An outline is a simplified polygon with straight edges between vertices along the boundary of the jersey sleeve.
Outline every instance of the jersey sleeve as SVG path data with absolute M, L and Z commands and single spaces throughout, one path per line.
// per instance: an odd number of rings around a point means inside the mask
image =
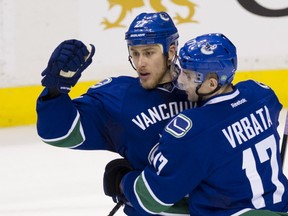
M 204 169 L 201 164 L 205 163 L 205 161 L 198 162 L 199 158 L 194 157 L 187 145 L 190 135 L 186 135 L 185 137 L 175 137 L 164 130 L 158 150 L 156 151 L 151 165 L 145 168 L 138 176 L 137 173 L 130 173 L 124 176 L 123 181 L 123 187 L 124 193 L 127 198 L 138 211 L 144 214 L 157 214 L 165 212 L 169 215 L 170 214 L 177 213 L 177 215 L 189 215 L 188 200 L 187 194 L 196 187 L 206 174 Z M 178 121 L 176 117 L 172 122 L 167 125 L 165 129 L 172 125 L 176 125 Z M 203 154 L 199 147 L 192 153 L 199 154 Z M 189 158 L 189 163 L 184 159 L 185 158 Z M 181 128 L 179 127 L 175 127 L 175 131 Z M 186 130 L 191 130 L 188 126 Z M 181 136 L 180 134 L 175 136 Z M 175 132 L 180 132 L 180 130 Z
M 117 151 L 117 147 L 111 138 L 111 129 L 117 120 L 117 116 L 121 116 L 121 114 L 123 99 L 130 84 L 129 80 L 124 78 L 108 78 L 91 87 L 84 95 L 72 100 L 68 95 L 62 94 L 58 97 L 47 100 L 41 100 L 49 92 L 45 88 L 37 100 L 37 127 L 38 133 L 42 140 L 47 143 L 59 147 L 88 150 L 109 150 L 115 152 Z
M 47 94 L 47 89 L 44 90 L 37 100 L 37 129 L 39 135 L 44 142 L 54 146 L 79 149 L 85 149 L 89 150 L 94 149 L 102 149 L 113 150 L 113 146 L 109 146 L 109 142 L 105 136 L 105 123 L 108 115 L 104 109 L 102 102 L 88 94 L 86 94 L 76 99 L 72 100 L 68 95 L 64 94 L 50 100 L 42 101 L 41 98 Z

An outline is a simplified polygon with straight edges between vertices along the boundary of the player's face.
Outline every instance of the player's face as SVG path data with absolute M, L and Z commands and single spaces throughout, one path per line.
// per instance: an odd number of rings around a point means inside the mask
M 196 101 L 198 100 L 198 96 L 196 93 L 196 89 L 199 84 L 199 83 L 194 82 L 196 81 L 196 73 L 192 71 L 184 70 L 182 70 L 179 76 L 177 81 L 180 88 L 186 91 L 186 92 L 188 96 L 188 100 L 191 101 Z
M 137 71 L 142 87 L 146 89 L 153 89 L 159 84 L 171 81 L 171 77 L 169 72 L 167 68 L 167 63 L 163 53 L 162 47 L 159 45 L 142 45 L 140 46 L 131 46 L 129 49 L 129 53 L 132 58 L 133 63 Z

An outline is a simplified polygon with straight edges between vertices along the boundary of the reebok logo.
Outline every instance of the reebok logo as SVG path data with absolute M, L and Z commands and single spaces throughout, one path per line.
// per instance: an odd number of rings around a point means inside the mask
M 238 102 L 232 103 L 231 104 L 232 108 L 234 108 L 242 104 L 247 102 L 248 101 L 244 98 L 241 98 L 243 99 L 236 101 Z

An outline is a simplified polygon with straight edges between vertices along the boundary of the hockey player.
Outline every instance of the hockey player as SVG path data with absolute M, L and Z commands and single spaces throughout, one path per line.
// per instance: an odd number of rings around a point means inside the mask
M 197 216 L 210 215 L 216 216 L 241 215 L 278 215 L 274 212 L 288 212 L 288 182 L 282 171 L 282 166 L 279 149 L 279 135 L 277 131 L 279 113 L 282 106 L 272 89 L 265 85 L 252 80 L 243 81 L 233 86 L 232 82 L 237 66 L 236 48 L 224 34 L 213 33 L 200 36 L 188 41 L 181 49 L 179 54 L 182 70 L 178 80 L 179 84 L 185 89 L 191 101 L 199 100 L 199 108 L 185 110 L 170 121 L 163 131 L 159 146 L 150 155 L 151 165 L 147 166 L 142 172 L 138 171 L 122 172 L 115 181 L 119 182 L 126 199 L 142 214 L 157 214 L 166 215 L 165 212 L 173 210 L 174 204 L 186 196 L 189 201 L 189 211 L 187 215 Z M 256 211 L 250 209 L 260 209 Z
M 164 12 L 142 13 L 134 19 L 125 35 L 128 47 L 130 62 L 137 71 L 138 78 L 124 76 L 108 78 L 93 86 L 82 96 L 72 100 L 67 93 L 69 92 L 71 87 L 75 85 L 80 77 L 83 70 L 91 64 L 95 48 L 91 44 L 91 51 L 79 40 L 68 40 L 61 43 L 52 54 L 47 67 L 43 72 L 42 84 L 45 88 L 37 100 L 37 126 L 38 134 L 44 142 L 53 146 L 85 150 L 106 150 L 118 153 L 129 161 L 134 170 L 143 170 L 148 163 L 148 156 L 159 141 L 160 134 L 169 119 L 176 116 L 179 112 L 192 107 L 192 103 L 188 101 L 185 91 L 177 89 L 176 80 L 180 72 L 179 68 L 176 63 L 177 56 L 178 32 L 170 16 Z M 104 186 L 105 194 L 109 196 L 114 193 L 112 185 L 105 181 Z M 124 211 L 129 215 L 138 215 L 133 208 L 126 205 Z M 119 160 L 120 165 L 123 160 Z

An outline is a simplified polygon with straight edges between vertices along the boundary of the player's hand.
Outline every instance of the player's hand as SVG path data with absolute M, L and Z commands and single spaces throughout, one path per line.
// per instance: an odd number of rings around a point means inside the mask
M 104 193 L 108 196 L 112 197 L 115 203 L 116 202 L 120 200 L 118 199 L 124 199 L 123 193 L 122 192 L 120 188 L 120 184 L 123 177 L 126 174 L 130 171 L 132 171 L 132 167 L 127 160 L 123 158 L 118 158 L 120 159 L 115 159 L 111 161 L 106 165 L 103 180 Z
M 50 88 L 57 88 L 59 92 L 67 94 L 71 89 L 71 87 L 75 85 L 81 76 L 82 71 L 86 69 L 92 62 L 92 58 L 95 52 L 95 47 L 91 44 L 86 47 L 85 44 L 80 41 L 73 39 L 62 42 L 55 50 L 50 57 L 47 68 L 40 74 L 45 77 L 41 81 L 43 86 Z

